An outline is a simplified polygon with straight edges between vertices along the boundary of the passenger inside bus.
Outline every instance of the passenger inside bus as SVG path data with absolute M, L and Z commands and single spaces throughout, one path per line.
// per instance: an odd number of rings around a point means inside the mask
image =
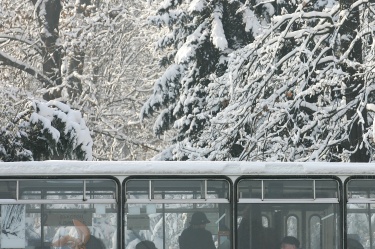
M 350 238 L 348 238 L 347 241 L 347 249 L 364 249 L 364 248 L 361 243 L 357 240 Z
M 64 249 L 105 249 L 104 243 L 98 238 L 90 234 L 90 230 L 85 224 L 78 220 L 73 219 L 74 229 L 67 232 L 65 228 L 59 229 L 51 245 L 55 248 Z
M 282 239 L 280 249 L 299 249 L 300 247 L 300 243 L 298 239 L 292 236 L 287 236 Z
M 237 230 L 238 236 L 238 247 L 239 249 L 243 249 L 250 248 L 250 242 L 249 238 L 250 234 L 250 211 L 249 207 L 251 206 L 247 206 L 241 211 L 242 214 L 242 218 Z
M 197 212 L 193 213 L 190 223 L 190 226 L 182 232 L 179 238 L 179 243 L 180 249 L 216 249 L 212 236 L 211 232 L 205 229 L 206 224 L 210 223 L 206 216 L 203 212 Z
M 146 240 L 144 241 L 142 241 L 137 244 L 135 248 L 136 249 L 157 249 L 155 245 L 152 241 Z
M 105 249 L 104 243 L 99 239 L 96 237 L 91 235 L 89 239 L 85 244 L 77 242 L 75 242 L 71 237 L 69 241 L 67 238 L 60 240 L 60 244 L 56 243 L 52 244 L 53 248 L 66 249 Z
M 92 235 L 91 235 L 89 240 L 86 244 L 85 247 L 82 248 L 87 249 L 104 249 L 106 248 L 103 242 L 103 241 L 96 237 Z
M 275 229 L 270 227 L 264 227 L 262 223 L 261 209 L 257 206 L 253 205 L 253 206 L 248 205 L 242 206 L 242 204 L 239 208 L 241 219 L 237 230 L 238 236 L 238 241 L 237 239 L 239 249 L 257 248 L 268 249 L 273 249 L 278 248 L 280 239 L 276 236 Z

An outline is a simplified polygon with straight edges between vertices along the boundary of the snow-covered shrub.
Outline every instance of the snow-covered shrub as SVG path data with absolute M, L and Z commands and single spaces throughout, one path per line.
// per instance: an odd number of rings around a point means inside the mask
M 72 109 L 67 105 L 57 101 L 42 102 L 40 101 L 32 101 L 27 103 L 26 110 L 18 114 L 16 118 L 6 127 L 2 127 L 0 142 L 0 161 L 7 161 L 42 160 L 49 160 L 53 159 L 64 160 L 92 160 L 92 141 L 90 133 L 80 112 Z

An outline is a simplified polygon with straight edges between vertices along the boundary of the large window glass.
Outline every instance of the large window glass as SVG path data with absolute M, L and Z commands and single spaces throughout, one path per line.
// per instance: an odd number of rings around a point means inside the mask
M 359 243 L 366 249 L 375 249 L 375 204 L 373 204 L 373 200 L 375 196 L 375 179 L 353 179 L 347 182 L 347 195 L 348 199 L 347 208 L 347 232 L 348 244 L 355 244 Z
M 113 180 L 105 179 L 88 180 L 46 179 L 27 179 L 5 182 L 0 181 L 0 188 L 9 185 L 15 191 L 10 195 L 0 197 L 0 223 L 1 227 L 0 242 L 0 248 L 22 248 L 33 249 L 70 248 L 81 243 L 88 248 L 117 249 L 119 244 L 117 237 L 118 210 L 117 199 L 117 185 Z M 92 247 L 93 244 L 100 245 L 100 247 Z
M 244 179 L 239 181 L 237 187 L 238 198 L 237 211 L 237 249 L 258 248 L 267 249 L 280 248 L 280 242 L 287 236 L 294 236 L 300 243 L 300 248 L 313 249 L 338 249 L 342 247 L 340 228 L 341 223 L 339 203 L 339 185 L 338 181 L 331 179 L 307 179 Z M 267 217 L 268 221 L 266 224 L 261 217 Z
M 180 249 L 180 243 L 212 243 L 216 247 L 224 249 L 231 249 L 231 236 L 230 229 L 231 219 L 229 182 L 224 179 L 130 179 L 125 182 L 125 193 L 126 197 L 125 208 L 125 248 L 132 249 L 140 242 L 148 240 L 154 243 L 158 249 Z M 195 229 L 199 225 L 203 225 L 200 229 L 193 239 L 185 240 L 189 236 L 181 235 L 188 228 Z M 210 245 L 204 248 L 210 249 Z

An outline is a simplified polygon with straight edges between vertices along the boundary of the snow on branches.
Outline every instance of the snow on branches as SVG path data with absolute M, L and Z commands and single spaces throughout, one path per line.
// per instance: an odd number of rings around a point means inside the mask
M 0 151 L 0 161 L 46 160 L 57 159 L 84 160 L 92 160 L 92 147 L 93 143 L 90 133 L 80 112 L 72 109 L 67 105 L 57 101 L 42 102 L 38 101 L 31 101 L 26 104 L 27 110 L 20 113 L 5 127 L 1 128 Z
M 168 66 L 163 76 L 155 82 L 153 94 L 146 102 L 141 112 L 141 118 L 150 116 L 159 109 L 161 110 L 155 123 L 154 128 L 155 134 L 160 135 L 174 126 L 178 131 L 176 141 L 182 140 L 186 137 L 198 138 L 201 131 L 212 115 L 200 115 L 206 111 L 207 87 L 210 81 L 210 74 L 222 75 L 226 68 L 227 56 L 232 50 L 245 45 L 253 40 L 253 31 L 245 21 L 244 17 L 248 12 L 236 12 L 241 9 L 249 9 L 240 1 L 218 1 L 196 0 L 191 2 L 181 1 L 165 1 L 161 4 L 156 16 L 150 17 L 150 22 L 156 25 L 166 25 L 170 31 L 157 41 L 157 48 L 168 49 L 166 55 L 160 63 Z
M 368 161 L 374 159 L 373 152 L 372 126 L 368 124 L 374 118 L 366 109 L 366 105 L 374 100 L 374 55 L 373 30 L 375 17 L 373 13 L 374 4 L 361 0 L 346 7 L 338 2 L 329 1 L 305 2 L 300 3 L 293 8 L 289 6 L 277 6 L 278 11 L 268 26 L 263 26 L 262 32 L 245 46 L 236 49 L 228 55 L 225 74 L 219 74 L 213 70 L 206 78 L 210 80 L 204 88 L 204 94 L 200 101 L 206 106 L 189 115 L 209 120 L 199 130 L 195 129 L 195 136 L 190 132 L 157 157 L 162 160 L 238 160 L 261 161 Z M 186 115 L 182 121 L 176 120 L 175 126 L 179 123 L 190 124 Z M 193 91 L 193 86 L 191 87 L 184 91 Z M 226 34 L 228 41 L 231 36 Z M 223 30 L 229 30 L 224 25 Z

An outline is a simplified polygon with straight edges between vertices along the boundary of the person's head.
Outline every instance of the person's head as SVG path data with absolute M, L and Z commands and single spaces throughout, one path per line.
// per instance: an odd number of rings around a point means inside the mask
M 92 235 L 91 235 L 89 240 L 88 241 L 85 246 L 86 248 L 87 249 L 104 249 L 106 248 L 103 242 L 103 241 L 96 237 Z
M 193 213 L 193 214 L 191 218 L 190 224 L 194 226 L 198 226 L 203 227 L 208 223 L 210 223 L 206 216 L 203 212 L 198 211 L 198 212 Z
M 292 236 L 287 236 L 282 239 L 280 248 L 283 249 L 298 249 L 300 247 L 300 243 L 298 239 Z
M 144 241 L 142 241 L 137 244 L 135 248 L 136 249 L 157 249 L 155 245 L 152 241 L 146 240 Z
M 354 239 L 350 238 L 348 238 L 347 241 L 347 249 L 364 249 L 364 248 L 360 242 Z

